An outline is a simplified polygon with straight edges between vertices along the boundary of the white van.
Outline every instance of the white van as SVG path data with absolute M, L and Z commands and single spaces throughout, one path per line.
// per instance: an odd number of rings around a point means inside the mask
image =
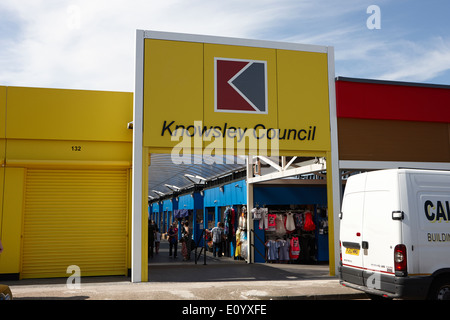
M 340 217 L 340 234 L 341 262 L 339 268 L 341 285 L 365 291 L 370 297 L 432 299 L 450 300 L 450 172 L 443 171 L 408 169 L 394 169 L 362 173 L 349 178 L 346 185 Z

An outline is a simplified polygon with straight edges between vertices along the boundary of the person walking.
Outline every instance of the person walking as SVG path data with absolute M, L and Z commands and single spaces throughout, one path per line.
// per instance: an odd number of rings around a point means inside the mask
M 177 222 L 173 222 L 173 223 L 169 228 L 168 232 L 169 250 L 169 255 L 171 258 L 173 252 L 174 259 L 175 257 L 176 259 L 177 255 L 178 234 Z
M 218 222 L 217 227 L 212 228 L 211 230 L 213 245 L 213 256 L 216 257 L 216 253 L 218 257 L 222 257 L 222 243 L 224 235 L 223 223 L 222 222 Z
M 192 237 L 191 230 L 189 227 L 189 223 L 187 220 L 184 224 L 183 229 L 183 236 L 182 249 L 182 253 L 184 257 L 185 262 L 186 261 L 190 260 L 191 250 L 191 243 Z
M 151 258 L 153 258 L 154 246 L 154 244 L 156 228 L 155 224 L 153 220 L 150 220 L 148 226 L 148 256 Z

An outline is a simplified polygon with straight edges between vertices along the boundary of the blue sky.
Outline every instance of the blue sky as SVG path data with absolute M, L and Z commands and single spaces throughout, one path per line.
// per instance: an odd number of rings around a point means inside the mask
M 126 91 L 134 91 L 135 51 L 135 30 L 140 29 L 301 43 L 334 46 L 336 76 L 433 83 L 450 85 L 450 1 L 444 0 L 343 0 L 339 1 L 327 0 L 163 0 L 0 0 L 0 85 Z M 380 8 L 380 29 L 369 29 L 366 23 L 373 13 L 367 13 L 367 9 L 371 4 Z

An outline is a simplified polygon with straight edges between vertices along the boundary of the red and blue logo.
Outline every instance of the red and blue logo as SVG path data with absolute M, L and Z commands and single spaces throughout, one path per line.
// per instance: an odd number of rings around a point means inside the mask
M 221 58 L 215 58 L 215 112 L 245 113 L 268 114 L 267 73 L 267 61 L 246 60 Z

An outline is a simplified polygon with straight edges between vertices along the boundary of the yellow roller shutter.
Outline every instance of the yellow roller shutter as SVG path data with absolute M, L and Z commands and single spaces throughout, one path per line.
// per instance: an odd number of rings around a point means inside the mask
M 26 184 L 21 278 L 64 277 L 68 277 L 67 266 L 76 265 L 80 268 L 81 276 L 110 275 L 123 275 L 127 273 L 126 259 L 127 255 L 127 224 L 128 174 L 127 170 L 57 170 L 27 169 Z

